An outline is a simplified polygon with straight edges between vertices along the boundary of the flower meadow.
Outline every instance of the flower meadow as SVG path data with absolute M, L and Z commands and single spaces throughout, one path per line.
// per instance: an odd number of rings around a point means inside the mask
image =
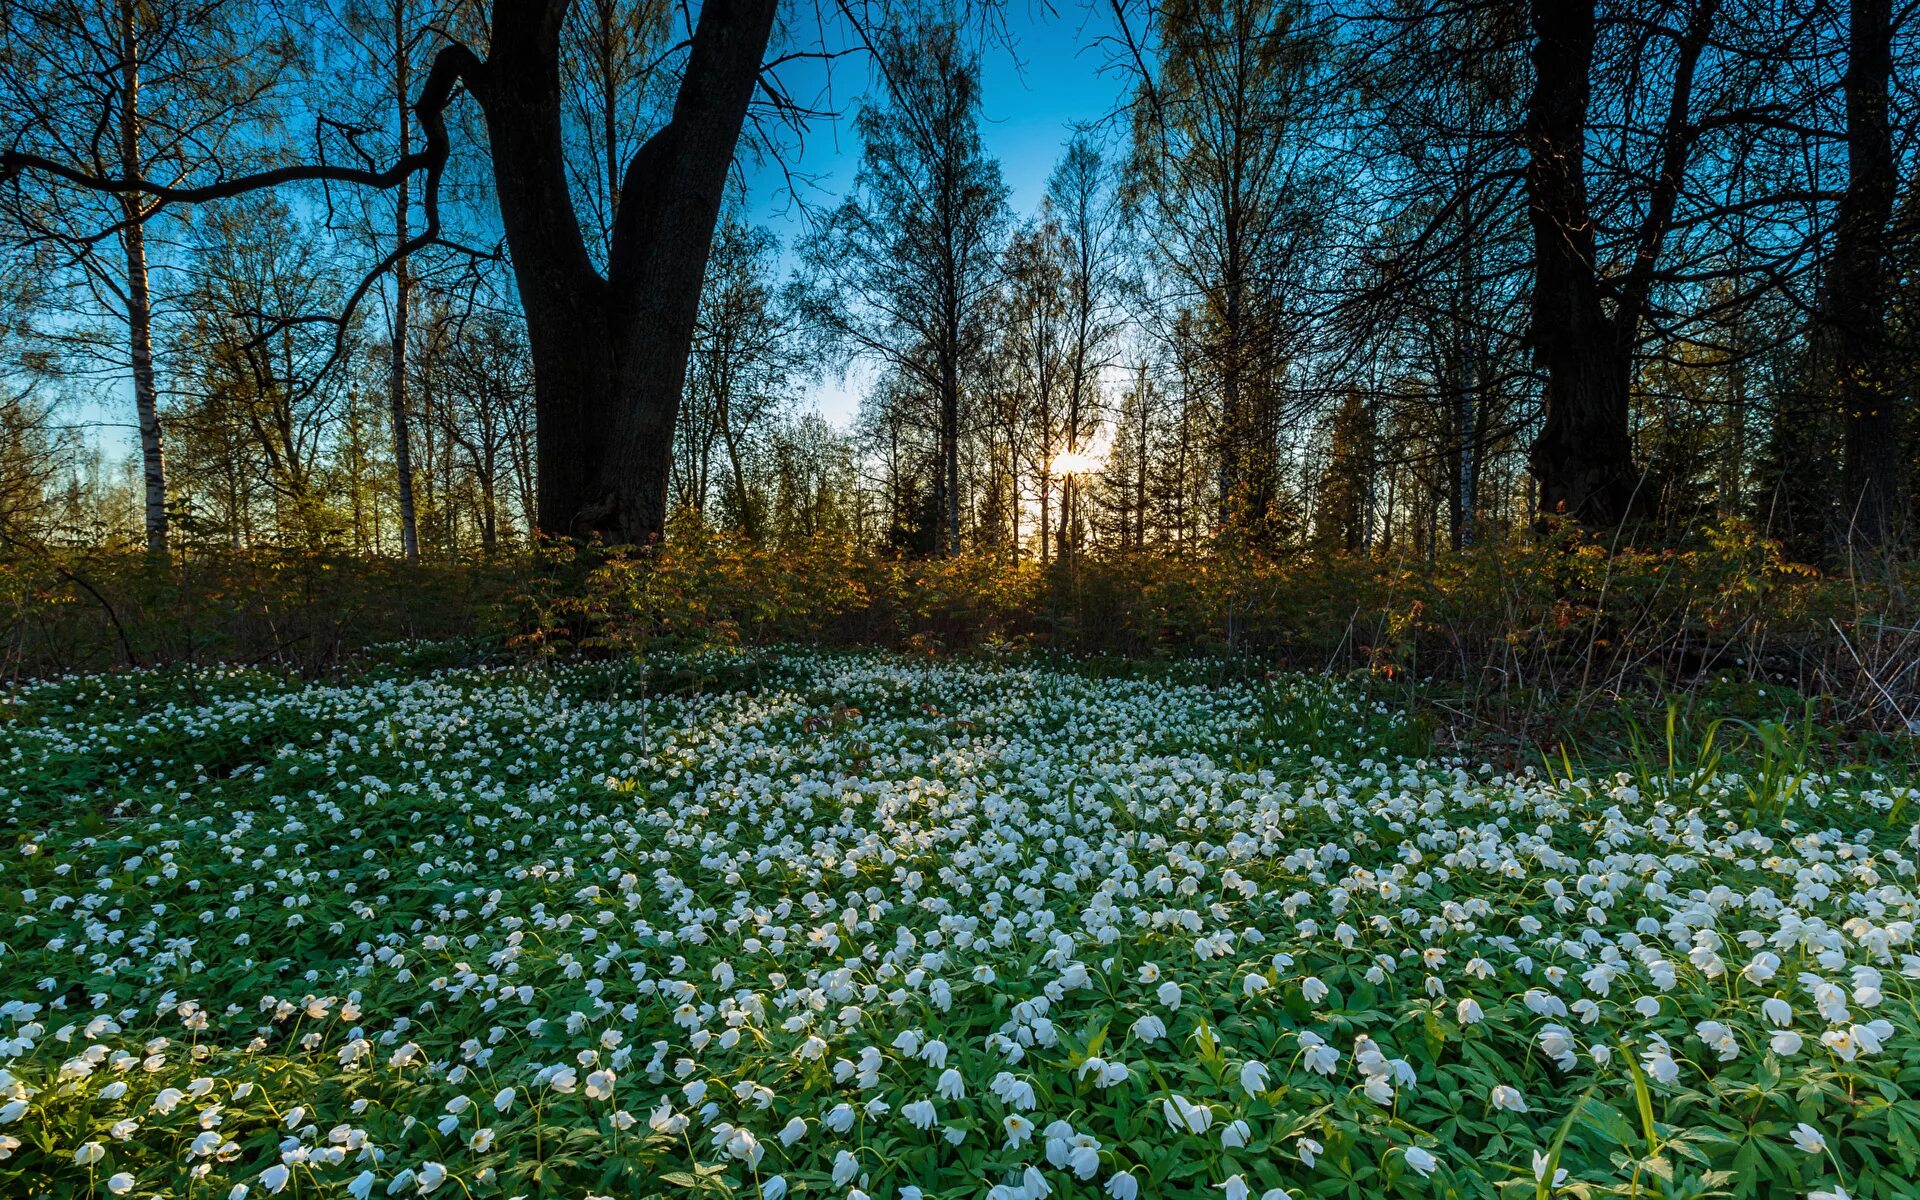
M 16 689 L 7 700 L 0 925 L 0 1196 L 49 1196 L 810 1196 L 849 1200 L 1455 1196 L 1900 1196 L 1920 1194 L 1920 947 L 1914 946 L 1916 837 L 1910 793 L 1862 769 L 1761 776 L 1520 769 L 1425 756 L 1407 719 L 1339 683 L 1297 678 L 1225 680 L 1196 669 L 1111 678 L 1069 667 L 773 652 L 720 660 L 392 672 L 332 686 L 241 670 L 68 678 Z

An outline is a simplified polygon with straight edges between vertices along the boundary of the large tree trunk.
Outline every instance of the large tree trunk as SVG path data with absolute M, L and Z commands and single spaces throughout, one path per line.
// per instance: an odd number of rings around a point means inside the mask
M 161 556 L 168 552 L 168 517 L 166 508 L 164 447 L 159 417 L 152 344 L 152 309 L 144 226 L 146 200 L 129 193 L 120 200 L 124 223 L 122 242 L 126 260 L 126 315 L 128 324 L 130 361 L 142 455 L 145 536 L 149 552 Z M 140 139 L 140 45 L 136 31 L 134 0 L 121 0 L 122 102 L 120 112 L 120 165 L 123 176 L 136 177 L 143 173 Z
M 1631 259 L 1622 274 L 1602 280 L 1585 173 L 1585 147 L 1597 21 L 1595 0 L 1531 0 L 1534 80 L 1526 121 L 1526 181 L 1535 254 L 1535 284 L 1529 341 L 1547 377 L 1544 426 L 1532 449 L 1530 469 L 1539 482 L 1538 510 L 1565 514 L 1594 527 L 1620 526 L 1640 516 L 1646 507 L 1633 457 L 1629 402 L 1636 344 L 1698 130 L 1690 116 L 1691 92 L 1700 56 L 1709 42 L 1722 0 L 1694 0 L 1685 25 L 1673 33 L 1675 55 L 1665 118 L 1656 144 L 1658 158 L 1645 171 L 1649 182 L 1644 212 L 1630 244 Z M 1601 302 L 1606 291 L 1615 297 L 1611 313 Z
M 672 441 L 709 249 L 727 173 L 770 36 L 777 0 L 708 0 L 701 10 L 672 117 L 639 151 L 625 169 L 605 278 L 593 268 L 571 201 L 562 154 L 559 34 L 569 0 L 498 0 L 490 57 L 473 82 L 487 120 L 503 221 L 526 316 L 534 366 L 540 528 L 553 536 L 600 536 L 610 543 L 643 545 L 657 540 L 664 531 Z
M 1594 0 L 1532 0 L 1534 83 L 1524 130 L 1529 156 L 1526 179 L 1535 255 L 1535 275 L 1530 344 L 1546 376 L 1544 425 L 1531 451 L 1531 469 L 1540 482 L 1539 507 L 1543 513 L 1561 512 L 1588 524 L 1611 527 L 1627 519 L 1634 506 L 1636 478 L 1627 418 L 1632 343 L 1622 338 L 1622 323 L 1610 320 L 1602 308 L 1593 224 L 1589 214 L 1584 153 L 1596 25 Z
M 1847 189 L 1838 204 L 1833 255 L 1827 289 L 1826 316 L 1833 353 L 1836 396 L 1845 427 L 1840 508 L 1840 543 L 1846 549 L 1876 549 L 1888 544 L 1895 532 L 1899 458 L 1898 401 L 1889 376 L 1886 311 L 1889 288 L 1887 233 L 1894 205 L 1896 178 L 1889 112 L 1892 31 L 1891 0 L 1854 0 L 1850 6 L 1849 57 L 1844 78 L 1849 172 Z

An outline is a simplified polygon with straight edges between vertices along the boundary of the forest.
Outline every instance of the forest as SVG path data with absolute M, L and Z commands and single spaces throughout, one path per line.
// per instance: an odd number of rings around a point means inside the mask
M 1912 234 L 1916 209 L 1910 12 L 1875 2 L 1424 3 L 1227 0 L 1060 13 L 1109 87 L 1059 147 L 1038 204 L 1017 212 L 983 133 L 982 58 L 1019 55 L 1025 12 L 863 9 L 795 13 L 643 3 L 259 3 L 237 0 L 9 0 L 3 32 L 6 526 L 14 546 L 141 546 L 157 554 L 272 547 L 458 562 L 526 547 L 533 531 L 643 545 L 682 520 L 776 544 L 829 535 L 915 557 L 980 552 L 1039 563 L 1109 552 L 1201 555 L 1225 536 L 1265 551 L 1424 555 L 1526 538 L 1557 514 L 1636 545 L 1685 545 L 1714 525 L 1741 521 L 1817 567 L 1898 550 L 1916 526 Z M 858 162 L 842 195 L 795 177 L 782 184 L 805 218 L 784 241 L 754 219 L 744 196 L 828 135 Z M 857 383 L 857 411 L 835 422 L 807 402 L 826 381 Z

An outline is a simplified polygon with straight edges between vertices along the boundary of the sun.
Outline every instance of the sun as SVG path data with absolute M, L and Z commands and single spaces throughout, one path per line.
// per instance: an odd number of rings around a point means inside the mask
M 1110 430 L 1103 426 L 1098 430 L 1090 443 L 1082 450 L 1063 452 L 1053 457 L 1048 464 L 1048 475 L 1057 478 L 1098 473 L 1103 469 L 1111 453 L 1112 441 Z

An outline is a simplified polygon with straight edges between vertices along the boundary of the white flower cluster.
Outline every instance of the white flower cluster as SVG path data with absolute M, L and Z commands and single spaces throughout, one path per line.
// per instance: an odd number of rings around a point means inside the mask
M 18 828 L 0 910 L 0 1193 L 200 1196 L 500 1194 L 631 1194 L 713 1178 L 773 1200 L 797 1189 L 868 1198 L 1220 1195 L 1278 1200 L 1336 1170 L 1363 1190 L 1524 1179 L 1527 1187 L 1624 1187 L 1648 1147 L 1553 1136 L 1577 1102 L 1632 1114 L 1641 1089 L 1676 1129 L 1748 1094 L 1805 1179 L 1867 1195 L 1847 1141 L 1879 1138 L 1916 1042 L 1915 849 L 1906 793 L 1865 773 L 1803 780 L 1786 818 L 1763 828 L 1745 818 L 1748 782 L 1728 773 L 1655 788 L 1623 776 L 1572 780 L 1389 754 L 1396 716 L 1333 685 L 1297 680 L 1221 685 L 996 666 L 785 654 L 760 661 L 758 688 L 650 695 L 607 667 L 461 673 L 306 688 L 240 674 L 178 694 L 153 677 L 51 683 L 15 696 L 1 806 Z

